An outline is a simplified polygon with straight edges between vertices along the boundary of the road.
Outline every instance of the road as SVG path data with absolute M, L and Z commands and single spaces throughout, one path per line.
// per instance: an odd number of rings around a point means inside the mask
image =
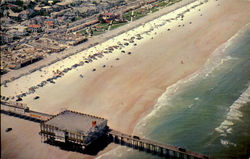
M 127 31 L 137 27 L 150 21 L 155 19 L 184 6 L 190 3 L 196 1 L 194 0 L 184 0 L 180 2 L 166 8 L 162 9 L 157 12 L 155 12 L 137 20 L 129 23 L 129 24 L 122 26 L 111 31 L 107 31 L 104 33 L 100 35 L 92 37 L 86 42 L 70 48 L 66 49 L 59 54 L 54 54 L 42 60 L 22 68 L 8 72 L 8 73 L 3 75 L 1 79 L 1 83 L 2 83 L 7 80 L 9 80 L 13 78 L 22 76 L 27 74 L 33 70 L 39 68 L 41 68 L 47 66 L 57 60 L 77 53 L 86 49 L 93 46 L 95 44 L 101 43 L 107 41 L 107 40 Z

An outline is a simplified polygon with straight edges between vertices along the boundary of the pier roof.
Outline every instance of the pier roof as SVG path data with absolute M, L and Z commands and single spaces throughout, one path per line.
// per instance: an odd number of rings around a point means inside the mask
M 64 130 L 77 133 L 83 133 L 85 134 L 89 132 L 87 131 L 90 131 L 92 127 L 92 122 L 96 122 L 95 123 L 97 126 L 107 121 L 106 119 L 90 115 L 72 111 L 68 110 L 66 110 L 46 121 L 45 120 L 45 124 L 49 125 L 54 126 L 61 130 Z

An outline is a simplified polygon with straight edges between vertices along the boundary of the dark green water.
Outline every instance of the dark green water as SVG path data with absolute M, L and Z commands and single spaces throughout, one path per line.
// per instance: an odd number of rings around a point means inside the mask
M 175 145 L 197 152 L 209 155 L 215 158 L 249 158 L 250 154 L 250 89 L 248 88 L 250 84 L 250 28 L 246 31 L 242 32 L 226 43 L 228 47 L 223 50 L 217 50 L 207 63 L 203 69 L 196 73 L 196 77 L 189 80 L 180 82 L 161 96 L 153 112 L 139 122 L 134 132 L 148 138 L 166 144 Z M 103 158 L 160 158 L 150 154 L 133 150 L 124 147 L 120 147 L 103 156 Z

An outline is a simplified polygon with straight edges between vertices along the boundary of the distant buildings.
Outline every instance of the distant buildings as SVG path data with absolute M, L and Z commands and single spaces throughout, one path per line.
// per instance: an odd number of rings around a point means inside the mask
M 33 32 L 41 32 L 42 31 L 41 26 L 42 25 L 36 24 L 30 24 L 32 25 L 28 25 L 28 31 Z
M 25 2 L 13 0 L 2 0 L 1 3 L 0 17 L 1 27 L 0 33 L 1 57 L 1 72 L 3 70 L 16 69 L 22 66 L 37 61 L 34 59 L 40 59 L 48 54 L 57 53 L 65 49 L 65 48 L 79 44 L 88 40 L 83 34 L 74 34 L 78 31 L 94 25 L 100 22 L 98 15 L 101 15 L 102 20 L 107 23 L 114 21 L 123 21 L 122 14 L 129 11 L 139 8 L 143 5 L 152 3 L 158 0 L 135 0 L 134 2 L 127 0 L 97 0 L 93 1 L 89 0 L 75 0 L 69 1 L 59 0 L 59 2 L 52 0 L 25 0 Z
M 13 42 L 13 35 L 8 35 L 5 33 L 0 33 L 0 41 L 2 45 L 4 44 Z
M 121 19 L 119 19 L 121 15 L 107 12 L 108 13 L 105 13 L 101 14 L 102 20 L 107 23 L 108 23 L 113 20 L 121 21 L 119 20 Z
M 41 8 L 41 11 L 43 11 L 47 13 L 49 13 L 53 12 L 53 8 L 50 6 L 45 6 Z
M 35 12 L 31 9 L 27 9 L 25 10 L 20 12 L 19 14 L 19 18 L 23 20 L 26 20 L 30 18 L 30 16 Z
M 44 25 L 48 28 L 54 28 L 54 22 L 52 21 L 44 21 Z
M 78 11 L 79 11 L 80 14 L 78 14 L 84 17 L 89 16 L 90 16 L 99 12 L 98 7 L 97 9 L 96 5 L 92 4 L 84 4 L 86 5 L 82 5 L 74 8 Z
M 13 19 L 14 20 L 18 20 L 19 18 L 19 13 L 16 13 L 14 12 L 10 9 L 9 8 L 8 13 L 9 17 Z

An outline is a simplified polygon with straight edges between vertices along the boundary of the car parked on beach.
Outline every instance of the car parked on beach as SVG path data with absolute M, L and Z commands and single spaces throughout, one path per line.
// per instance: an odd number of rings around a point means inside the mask
M 8 128 L 4 131 L 7 132 L 12 131 L 12 128 Z
M 137 136 L 133 136 L 134 139 L 140 140 L 140 137 Z
M 35 100 L 39 99 L 40 97 L 39 96 L 35 96 L 34 99 Z
M 186 152 L 186 149 L 179 147 L 178 146 L 178 150 L 184 152 Z

